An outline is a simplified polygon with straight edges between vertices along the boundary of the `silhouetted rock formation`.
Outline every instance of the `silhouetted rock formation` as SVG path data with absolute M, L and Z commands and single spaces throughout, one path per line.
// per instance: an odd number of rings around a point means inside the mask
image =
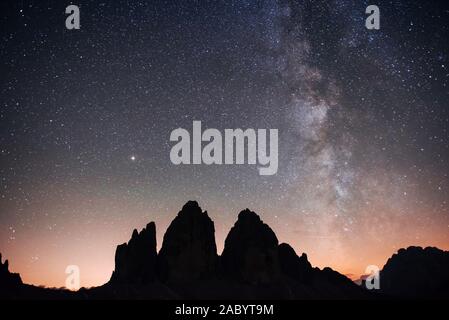
M 164 282 L 173 283 L 185 283 L 212 278 L 215 274 L 217 261 L 217 252 L 215 240 L 215 234 L 214 223 L 208 216 L 207 211 L 203 212 L 196 201 L 189 201 L 183 207 L 166 231 L 158 258 L 158 267 L 160 280 Z
M 111 277 L 111 283 L 147 284 L 151 282 L 155 279 L 156 271 L 156 260 L 157 256 L 156 245 L 156 230 L 154 222 L 150 222 L 139 234 L 135 228 L 128 244 L 125 243 L 118 246 L 117 247 L 115 255 L 115 269 Z
M 312 275 L 313 269 L 307 258 L 307 256 L 304 252 L 299 258 L 291 246 L 285 243 L 281 243 L 278 248 L 279 252 L 279 259 L 280 263 L 281 271 L 284 275 L 288 276 L 302 283 L 306 283 L 310 284 Z
M 389 259 L 380 273 L 380 291 L 391 296 L 405 298 L 449 298 L 449 252 L 432 247 L 427 247 L 424 249 L 421 247 L 409 247 L 406 249 L 401 249 Z
M 276 236 L 269 226 L 264 223 L 256 213 L 247 209 L 240 212 L 237 221 L 230 231 L 225 241 L 224 249 L 221 258 L 222 265 L 224 274 L 229 278 L 251 284 L 267 284 L 279 280 L 280 272 L 278 254 L 278 240 Z
M 8 297 L 12 297 L 16 296 L 22 284 L 22 281 L 20 275 L 16 273 L 11 273 L 9 270 L 9 264 L 7 259 L 3 264 L 2 261 L 2 256 L 0 253 L 0 298 Z
M 257 214 L 247 209 L 240 212 L 238 219 L 226 238 L 223 252 L 221 258 L 217 254 L 214 233 L 214 224 L 206 212 L 202 211 L 197 202 L 188 201 L 167 229 L 160 252 L 156 253 L 156 233 L 155 224 L 151 222 L 139 233 L 134 229 L 130 241 L 117 247 L 115 258 L 115 269 L 109 282 L 102 286 L 71 292 L 67 290 L 46 289 L 22 284 L 19 275 L 9 273 L 8 262 L 0 263 L 0 297 L 32 299 L 225 299 L 368 299 L 384 297 L 417 298 L 449 298 L 449 253 L 435 248 L 425 248 L 413 247 L 402 249 L 390 258 L 381 273 L 381 293 L 366 290 L 343 275 L 329 268 L 320 269 L 312 267 L 304 253 L 299 257 L 293 248 L 287 244 L 278 244 L 278 239 L 270 227 L 263 222 Z
M 3 264 L 2 261 L 2 256 L 0 252 L 0 287 L 7 288 L 9 288 L 17 286 L 23 283 L 22 282 L 20 275 L 16 273 L 11 273 L 9 270 L 9 263 L 7 259 Z

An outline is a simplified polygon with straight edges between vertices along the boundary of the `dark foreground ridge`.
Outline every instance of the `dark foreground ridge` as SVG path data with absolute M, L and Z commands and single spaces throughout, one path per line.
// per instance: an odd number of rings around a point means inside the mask
M 329 268 L 320 269 L 312 266 L 304 253 L 299 257 L 292 247 L 284 243 L 279 244 L 274 232 L 257 214 L 247 209 L 243 210 L 226 238 L 222 256 L 217 255 L 214 223 L 195 201 L 188 201 L 166 230 L 159 254 L 156 249 L 156 226 L 152 221 L 140 233 L 135 229 L 129 242 L 117 246 L 115 257 L 115 268 L 109 282 L 101 286 L 72 292 L 66 290 L 48 289 L 23 284 L 19 275 L 10 273 L 7 261 L 0 266 L 0 298 L 53 299 L 363 299 L 428 297 L 433 298 L 449 298 L 449 253 L 438 249 L 413 247 L 402 249 L 388 260 L 381 273 L 381 289 L 374 292 L 357 285 L 345 276 Z

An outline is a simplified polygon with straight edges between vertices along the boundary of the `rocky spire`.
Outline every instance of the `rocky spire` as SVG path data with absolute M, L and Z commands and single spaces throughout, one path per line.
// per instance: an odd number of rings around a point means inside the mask
M 221 259 L 223 270 L 227 277 L 252 284 L 263 284 L 270 283 L 278 279 L 280 273 L 278 255 L 278 239 L 270 227 L 262 221 L 258 215 L 248 209 L 241 211 L 237 221 L 230 231 L 225 241 L 225 244 Z
M 157 256 L 156 245 L 156 230 L 154 222 L 150 222 L 139 234 L 135 228 L 129 242 L 117 246 L 115 257 L 115 269 L 112 275 L 111 280 L 112 283 L 136 283 L 145 284 L 153 281 L 155 277 L 156 260 Z
M 217 252 L 215 240 L 215 235 L 214 223 L 209 217 L 206 211 L 204 213 L 196 201 L 189 201 L 183 207 L 166 231 L 158 258 L 159 274 L 161 280 L 165 282 L 178 283 L 185 283 L 213 277 L 215 273 L 217 260 Z
M 312 279 L 313 268 L 307 258 L 307 255 L 304 253 L 299 257 L 291 246 L 285 243 L 281 243 L 278 248 L 279 252 L 279 258 L 281 270 L 283 274 L 288 276 L 302 283 L 310 283 Z
M 7 259 L 3 264 L 2 261 L 2 256 L 0 252 L 0 287 L 3 289 L 9 289 L 18 286 L 23 283 L 22 282 L 22 281 L 19 274 L 15 273 L 11 273 L 9 270 L 9 264 Z

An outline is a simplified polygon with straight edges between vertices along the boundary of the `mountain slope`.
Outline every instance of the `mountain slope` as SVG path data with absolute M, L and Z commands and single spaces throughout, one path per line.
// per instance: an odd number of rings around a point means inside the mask
M 88 289 L 83 288 L 76 292 L 66 290 L 48 289 L 23 284 L 19 275 L 10 273 L 7 262 L 0 264 L 0 298 L 25 299 L 350 299 L 405 298 L 449 298 L 449 253 L 435 248 L 410 247 L 401 250 L 390 258 L 380 273 L 381 290 L 374 292 L 357 285 L 345 276 L 329 268 L 320 269 L 312 267 L 305 253 L 298 256 L 292 247 L 284 243 L 279 244 L 275 233 L 256 213 L 246 209 L 241 212 L 226 238 L 222 256 L 217 255 L 214 224 L 206 212 L 201 209 L 196 201 L 188 201 L 166 230 L 159 254 L 156 249 L 156 227 L 153 221 L 140 232 L 134 230 L 129 242 L 117 246 L 115 257 L 115 268 L 109 282 L 101 286 Z
M 401 249 L 389 259 L 380 273 L 381 292 L 390 296 L 405 298 L 449 298 L 449 252 L 432 247 L 425 248 L 412 246 L 405 249 Z

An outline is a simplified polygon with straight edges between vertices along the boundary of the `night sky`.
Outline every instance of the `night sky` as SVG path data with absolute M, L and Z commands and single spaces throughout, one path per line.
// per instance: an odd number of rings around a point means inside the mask
M 141 229 L 150 221 L 156 221 L 159 247 L 166 227 L 187 200 L 196 200 L 215 222 L 218 249 L 220 254 L 225 236 L 243 208 L 250 208 L 272 227 L 281 242 L 289 242 L 299 254 L 306 251 L 313 266 L 329 266 L 356 279 L 371 263 L 381 267 L 397 249 L 411 245 L 434 246 L 449 250 L 449 47 L 449 5 L 443 1 L 232 1 L 75 1 L 81 12 L 81 30 L 65 29 L 65 9 L 72 1 L 30 1 L 2 1 L 0 23 L 0 251 L 26 283 L 63 287 L 66 265 L 79 265 L 82 286 L 100 285 L 108 280 L 113 268 L 115 246 L 128 240 L 134 228 Z M 279 129 L 279 168 L 276 175 L 260 176 L 255 165 L 173 165 L 170 160 L 170 132 L 179 127 L 192 131 L 192 120 L 200 120 L 204 128 Z M 370 3 L 380 6 L 380 30 L 365 29 L 365 9 Z

